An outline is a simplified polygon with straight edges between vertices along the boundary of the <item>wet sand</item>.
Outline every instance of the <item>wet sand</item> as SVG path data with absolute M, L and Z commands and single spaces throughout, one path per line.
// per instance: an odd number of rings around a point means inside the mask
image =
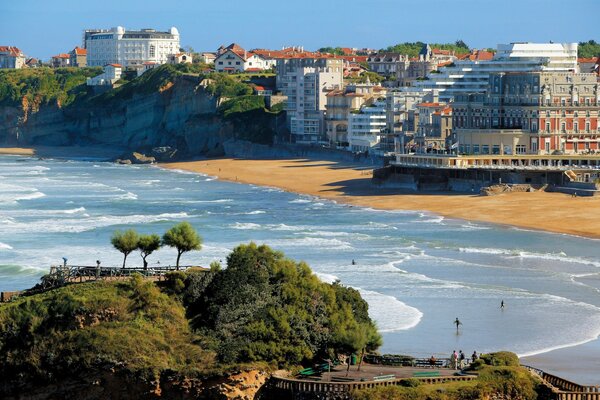
M 396 189 L 379 188 L 371 184 L 372 167 L 315 159 L 259 160 L 237 159 L 213 159 L 209 160 L 161 164 L 162 167 L 203 173 L 229 181 L 275 187 L 288 191 L 316 196 L 358 206 L 389 210 L 404 210 L 427 211 L 448 217 L 480 222 L 510 225 L 521 228 L 569 234 L 600 239 L 600 197 L 573 197 L 564 194 L 543 192 L 502 194 L 494 196 L 448 193 L 418 193 Z

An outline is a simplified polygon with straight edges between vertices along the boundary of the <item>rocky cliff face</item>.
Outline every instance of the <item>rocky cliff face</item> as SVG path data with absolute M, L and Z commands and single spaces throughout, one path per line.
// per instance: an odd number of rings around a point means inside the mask
M 25 107 L 0 107 L 0 144 L 26 146 L 44 145 L 57 146 L 102 144 L 124 147 L 134 150 L 141 150 L 153 147 L 166 146 L 178 148 L 180 155 L 191 155 L 207 153 L 221 146 L 224 141 L 236 137 L 235 131 L 241 129 L 231 122 L 220 117 L 217 113 L 218 100 L 204 89 L 197 76 L 180 76 L 172 83 L 167 84 L 159 91 L 148 94 L 134 94 L 130 99 L 124 100 L 113 99 L 103 104 L 86 103 L 73 105 L 67 108 L 61 108 L 56 104 L 43 106 L 36 110 Z

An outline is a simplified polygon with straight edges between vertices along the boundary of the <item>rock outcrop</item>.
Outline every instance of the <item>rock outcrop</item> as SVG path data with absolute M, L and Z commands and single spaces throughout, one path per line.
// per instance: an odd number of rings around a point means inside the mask
M 31 146 L 78 146 L 105 145 L 125 148 L 143 153 L 160 161 L 202 154 L 223 154 L 223 141 L 238 138 L 240 131 L 244 131 L 245 126 L 238 126 L 240 121 L 230 121 L 217 113 L 219 99 L 206 90 L 197 76 L 180 75 L 173 82 L 152 93 L 134 93 L 128 99 L 110 98 L 105 101 L 78 101 L 63 109 L 56 104 L 44 105 L 34 110 L 29 107 L 0 107 L 0 145 Z M 270 116 L 260 123 L 266 124 L 265 129 L 273 129 L 277 125 L 282 126 L 281 121 L 276 124 L 274 116 Z

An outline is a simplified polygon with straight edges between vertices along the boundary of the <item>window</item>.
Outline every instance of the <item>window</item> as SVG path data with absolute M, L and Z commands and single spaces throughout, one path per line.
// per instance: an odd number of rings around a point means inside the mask
M 531 145 L 532 151 L 533 152 L 537 152 L 538 150 L 538 145 L 537 141 L 532 141 Z
M 590 131 L 590 124 L 591 123 L 587 122 L 585 124 L 585 130 L 588 134 Z
M 566 99 L 562 98 L 561 99 L 561 105 L 564 106 L 566 105 Z
M 567 123 L 563 122 L 561 124 L 561 131 L 562 133 L 566 133 L 566 124 Z
M 224 62 L 220 61 L 219 60 L 218 65 L 223 65 L 223 63 Z
M 154 58 L 155 56 L 155 47 L 154 45 L 150 45 L 149 50 L 149 56 L 150 58 Z
M 493 145 L 492 150 L 493 154 L 498 155 L 500 154 L 500 146 L 498 145 Z
M 546 122 L 546 132 L 549 133 L 551 129 L 551 126 L 550 122 Z
M 516 145 L 516 154 L 525 154 L 526 152 L 526 146 L 524 145 Z
M 473 154 L 480 154 L 480 146 L 478 145 L 473 145 Z
M 548 154 L 550 151 L 550 143 L 549 139 L 546 139 L 545 144 L 545 150 Z
M 237 60 L 236 65 L 240 65 L 240 61 L 238 61 Z
M 575 133 L 579 133 L 579 126 L 577 122 L 575 123 L 574 124 L 574 131 Z
M 482 145 L 482 154 L 489 154 L 489 149 L 490 151 L 489 145 Z

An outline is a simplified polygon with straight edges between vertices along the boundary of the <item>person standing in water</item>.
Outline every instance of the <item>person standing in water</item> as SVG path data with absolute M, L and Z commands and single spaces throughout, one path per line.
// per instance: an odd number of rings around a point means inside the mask
M 454 323 L 456 326 L 457 334 L 459 331 L 459 326 L 463 324 L 462 323 L 458 318 L 459 317 L 457 317 L 454 322 Z
M 503 300 L 502 299 L 500 308 L 503 309 L 504 309 L 505 305 Z

